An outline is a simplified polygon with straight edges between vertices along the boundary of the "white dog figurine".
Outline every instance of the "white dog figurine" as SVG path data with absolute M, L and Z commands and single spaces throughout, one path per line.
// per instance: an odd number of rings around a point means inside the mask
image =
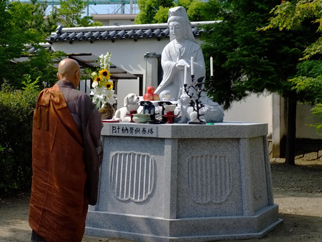
M 131 109 L 133 112 L 133 106 L 135 110 L 140 106 L 138 104 L 139 100 L 139 96 L 133 93 L 129 93 L 124 99 L 124 107 L 123 107 L 119 109 L 115 112 L 115 116 L 112 118 L 115 119 L 120 120 L 124 122 L 130 122 L 131 118 L 128 114 L 129 114 Z
M 189 117 L 192 110 L 188 110 L 191 98 L 190 100 L 190 98 L 184 91 L 181 95 L 179 101 L 178 99 L 178 104 L 179 108 L 181 111 L 181 118 L 179 122 L 180 123 L 187 123 L 189 121 L 190 117 Z M 192 109 L 192 107 L 189 108 Z

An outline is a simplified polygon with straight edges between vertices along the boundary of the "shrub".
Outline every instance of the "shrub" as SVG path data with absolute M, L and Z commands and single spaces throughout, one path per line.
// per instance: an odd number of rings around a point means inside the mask
M 30 189 L 32 171 L 31 167 L 32 159 L 32 121 L 33 113 L 39 92 L 38 88 L 34 87 L 27 76 L 24 90 L 14 90 L 7 86 L 3 85 L 0 90 L 0 171 L 0 194 L 21 190 L 25 191 Z

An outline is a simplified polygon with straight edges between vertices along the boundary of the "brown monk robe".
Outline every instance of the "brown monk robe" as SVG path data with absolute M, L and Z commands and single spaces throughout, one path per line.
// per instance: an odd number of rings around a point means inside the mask
M 102 126 L 100 114 L 95 108 L 88 95 L 75 89 L 79 85 L 80 71 L 78 64 L 70 59 L 65 59 L 59 64 L 58 81 L 54 87 L 43 90 L 39 95 L 33 119 L 33 159 L 32 163 L 33 171 L 32 188 L 30 206 L 29 224 L 33 230 L 33 236 L 38 235 L 48 242 L 81 242 L 84 233 L 88 204 L 95 205 L 97 200 L 98 174 L 102 156 L 102 148 L 100 138 L 100 133 Z

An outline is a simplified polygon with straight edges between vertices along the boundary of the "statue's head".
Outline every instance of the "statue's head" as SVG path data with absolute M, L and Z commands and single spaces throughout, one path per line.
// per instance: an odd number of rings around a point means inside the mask
M 168 18 L 168 24 L 170 32 L 170 41 L 177 39 L 183 38 L 188 39 L 195 41 L 195 39 L 192 33 L 191 26 L 191 24 L 188 18 L 185 8 L 181 6 L 169 9 Z

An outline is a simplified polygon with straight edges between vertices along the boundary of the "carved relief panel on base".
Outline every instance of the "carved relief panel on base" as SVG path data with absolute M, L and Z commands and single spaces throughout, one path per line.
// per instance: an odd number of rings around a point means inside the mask
M 117 152 L 112 155 L 111 159 L 110 172 L 110 184 L 112 192 L 117 199 L 122 201 L 126 201 L 130 200 L 137 203 L 146 201 L 152 193 L 154 188 L 155 170 L 155 160 L 148 154 L 144 154 L 132 152 Z
M 201 204 L 205 204 L 210 202 L 215 203 L 221 203 L 225 201 L 228 197 L 232 190 L 232 178 L 231 165 L 229 159 L 225 156 L 216 155 L 210 154 L 206 154 L 202 155 L 190 156 L 187 163 L 188 169 L 188 173 L 187 177 L 188 181 L 188 190 L 191 197 L 194 202 Z

